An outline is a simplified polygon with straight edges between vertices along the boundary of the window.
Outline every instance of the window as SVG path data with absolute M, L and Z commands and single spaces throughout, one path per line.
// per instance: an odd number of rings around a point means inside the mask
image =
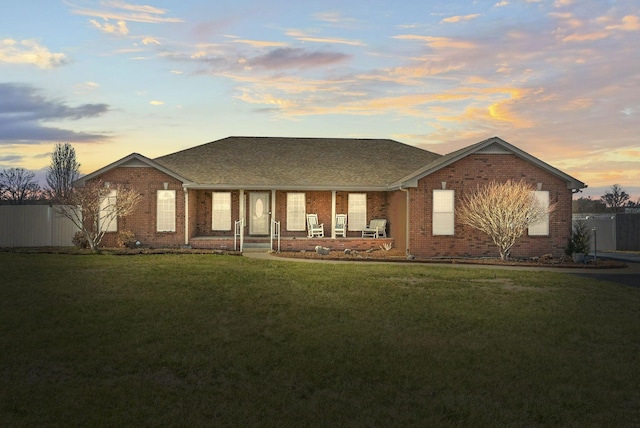
M 100 206 L 100 216 L 99 227 L 100 231 L 109 232 L 117 232 L 118 228 L 117 227 L 116 204 L 117 194 L 117 190 L 111 190 L 108 195 L 102 199 Z
M 212 230 L 217 230 L 226 231 L 231 230 L 231 192 L 212 192 Z
M 366 194 L 348 194 L 348 229 L 354 231 L 361 230 L 365 228 L 367 224 L 367 217 Z
M 157 232 L 175 232 L 176 228 L 175 208 L 176 198 L 176 190 L 159 190 L 157 193 Z
M 304 231 L 306 226 L 305 213 L 305 193 L 287 193 L 287 217 L 286 221 L 288 231 Z
M 433 206 L 432 231 L 433 235 L 454 235 L 454 190 L 433 190 Z
M 549 236 L 549 214 L 547 213 L 542 219 L 535 223 L 529 226 L 528 231 L 529 236 Z M 542 207 L 546 210 L 549 206 L 549 191 L 533 191 L 534 195 Z

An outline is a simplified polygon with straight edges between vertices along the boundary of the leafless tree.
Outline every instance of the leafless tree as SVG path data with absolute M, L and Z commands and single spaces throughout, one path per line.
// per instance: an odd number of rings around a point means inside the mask
M 500 258 L 508 261 L 513 246 L 519 237 L 527 231 L 528 227 L 538 222 L 555 209 L 556 204 L 551 204 L 547 207 L 543 206 L 534 195 L 534 187 L 524 181 L 516 182 L 508 181 L 503 183 L 491 182 L 485 186 L 479 187 L 477 191 L 464 197 L 461 205 L 457 212 L 457 217 L 460 222 L 486 233 L 498 247 Z
M 62 199 L 66 198 L 69 193 L 73 191 L 73 182 L 79 178 L 79 171 L 80 165 L 76 159 L 75 148 L 69 143 L 57 143 L 51 155 L 51 162 L 47 171 L 46 180 L 49 188 L 48 192 L 52 200 Z
M 25 204 L 26 201 L 38 199 L 41 190 L 39 185 L 35 179 L 35 173 L 22 168 L 3 169 L 0 173 L 0 199 L 8 201 L 10 204 L 19 205 Z
M 87 240 L 90 248 L 96 251 L 105 233 L 117 218 L 123 218 L 129 215 L 134 211 L 141 199 L 141 195 L 134 190 L 126 188 L 119 184 L 112 184 L 108 186 L 98 180 L 87 182 L 84 186 L 74 188 L 72 192 L 67 193 L 63 198 L 59 198 L 58 213 L 72 221 L 82 232 Z
M 604 203 L 614 212 L 618 212 L 625 204 L 629 199 L 629 195 L 624 191 L 620 185 L 614 184 L 611 188 L 609 192 L 605 193 L 601 198 Z

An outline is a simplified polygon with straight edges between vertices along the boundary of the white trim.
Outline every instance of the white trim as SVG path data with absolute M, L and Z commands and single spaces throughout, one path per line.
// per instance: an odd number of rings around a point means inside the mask
M 432 196 L 432 235 L 437 236 L 449 236 L 454 235 L 455 229 L 455 211 L 454 207 L 455 203 L 455 194 L 454 190 L 433 189 Z
M 176 232 L 176 190 L 156 190 L 156 232 L 162 233 L 165 232 Z M 167 204 L 162 204 L 163 201 L 167 201 Z M 169 205 L 169 201 L 172 201 L 172 206 Z M 173 197 L 164 197 L 171 195 Z

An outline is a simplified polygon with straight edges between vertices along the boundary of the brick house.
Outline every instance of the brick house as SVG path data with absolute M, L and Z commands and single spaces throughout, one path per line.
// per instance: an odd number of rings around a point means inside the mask
M 153 159 L 134 153 L 79 179 L 75 185 L 81 185 L 90 180 L 123 184 L 140 192 L 144 198 L 133 215 L 119 220 L 103 240 L 103 245 L 113 246 L 117 230 L 131 230 L 142 243 L 154 247 L 189 246 L 196 248 L 234 248 L 241 236 L 245 243 L 271 244 L 279 224 L 281 251 L 308 249 L 320 245 L 334 249 L 369 249 L 388 243 L 418 257 L 497 256 L 496 248 L 486 235 L 455 221 L 455 206 L 463 195 L 490 181 L 524 180 L 533 184 L 540 199 L 558 205 L 550 216 L 519 239 L 512 251 L 514 257 L 537 256 L 548 253 L 562 255 L 571 231 L 571 194 L 587 185 L 497 137 L 488 139 L 444 156 L 387 139 L 354 139 L 230 137 Z M 371 219 L 387 219 L 386 237 L 362 238 L 362 230 Z M 307 213 L 315 213 L 324 225 L 325 235 L 321 238 L 307 238 Z M 335 236 L 336 214 L 347 214 L 347 237 Z

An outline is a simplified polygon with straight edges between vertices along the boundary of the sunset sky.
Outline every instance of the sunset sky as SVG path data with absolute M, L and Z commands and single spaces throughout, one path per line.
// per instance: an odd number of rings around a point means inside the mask
M 151 158 L 229 136 L 265 136 L 390 138 L 442 154 L 496 135 L 590 185 L 581 195 L 599 197 L 614 184 L 620 184 L 636 201 L 640 196 L 640 0 L 377 1 L 163 0 L 20 0 L 3 6 L 0 16 L 0 168 L 21 167 L 36 171 L 42 177 L 55 142 L 70 142 L 76 150 L 82 173 L 89 173 L 135 151 Z

